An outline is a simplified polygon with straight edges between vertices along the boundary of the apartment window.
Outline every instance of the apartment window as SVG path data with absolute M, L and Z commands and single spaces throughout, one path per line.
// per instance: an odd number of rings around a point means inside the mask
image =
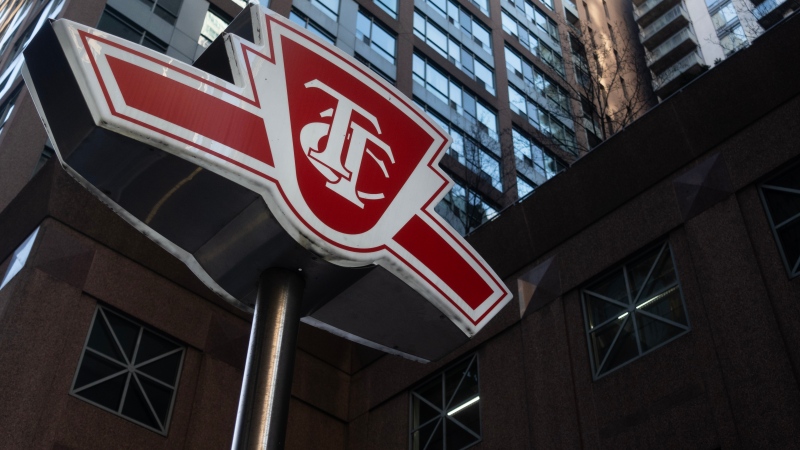
M 520 176 L 517 176 L 517 185 L 518 199 L 521 199 L 525 197 L 535 190 L 536 186 L 535 184 L 527 180 Z
M 585 13 L 585 15 L 587 22 L 591 22 L 591 15 L 590 17 L 588 6 L 586 2 L 583 2 L 583 6 Z
M 470 2 L 481 10 L 486 16 L 490 16 L 490 13 L 488 8 L 489 4 L 488 0 L 470 0 Z
M 171 24 L 175 24 L 178 15 L 184 0 L 140 0 L 144 3 L 150 6 L 152 11 L 158 16 Z
M 741 25 L 740 26 L 737 21 L 737 26 L 736 26 L 720 37 L 720 44 L 724 50 L 726 57 L 743 47 L 747 45 L 747 38 Z
M 174 400 L 185 351 L 185 347 L 158 332 L 108 308 L 97 307 L 71 390 L 71 394 L 105 410 L 125 418 L 153 431 L 167 435 Z
M 438 12 L 452 24 L 459 26 L 462 31 L 471 37 L 474 42 L 480 46 L 490 54 L 492 54 L 491 39 L 491 33 L 488 28 L 484 25 L 474 16 L 455 2 L 447 0 L 426 0 L 426 3 L 432 6 L 434 10 Z
M 468 184 L 485 189 L 490 185 L 496 189 L 502 190 L 502 182 L 500 174 L 500 162 L 486 146 L 497 144 L 492 140 L 486 140 L 480 141 L 481 133 L 465 133 L 459 128 L 440 116 L 429 108 L 425 103 L 415 99 L 416 103 L 435 121 L 446 131 L 451 135 L 453 141 L 447 153 L 470 170 L 472 174 L 476 176 L 469 180 Z
M 548 7 L 550 10 L 554 10 L 554 4 L 553 0 L 541 0 L 541 3 Z
M 397 14 L 398 0 L 374 0 L 375 4 L 385 11 L 393 18 L 397 19 Z
M 541 29 L 547 33 L 555 42 L 559 41 L 558 24 L 538 7 L 528 0 L 515 0 L 510 2 L 515 5 L 518 10 L 523 13 L 530 22 L 537 25 Z
M 760 192 L 774 236 L 787 271 L 790 277 L 795 277 L 800 274 L 800 163 L 764 182 L 760 187 Z
M 572 117 L 570 102 L 570 96 L 568 92 L 550 77 L 541 70 L 508 46 L 505 49 L 506 65 L 520 78 L 525 82 L 529 92 L 534 92 L 543 98 L 548 99 L 556 106 L 553 112 L 564 117 Z
M 430 63 L 424 56 L 415 53 L 413 57 L 413 79 L 431 93 L 460 114 L 464 114 L 474 120 L 478 128 L 475 132 L 485 132 L 492 140 L 497 140 L 497 115 L 483 104 L 471 93 L 466 90 L 456 81 L 450 78 L 448 74 Z
M 685 307 L 669 244 L 663 243 L 649 249 L 616 268 L 609 274 L 583 288 L 581 292 L 590 357 L 594 378 L 598 378 L 656 349 L 689 331 L 689 324 L 686 316 Z
M 106 6 L 97 27 L 98 29 L 128 40 L 160 52 L 165 53 L 168 47 L 167 44 L 128 19 L 115 10 L 110 7 Z
M 488 92 L 495 94 L 495 87 L 494 70 L 466 47 L 462 45 L 459 40 L 454 38 L 421 13 L 415 9 L 414 20 L 414 33 L 431 47 L 472 78 L 481 83 Z
M 375 50 L 383 57 L 393 64 L 395 64 L 396 46 L 396 38 L 391 34 L 371 16 L 359 11 L 357 15 L 356 32 L 356 38 L 362 40 Z
M 607 4 L 605 0 L 602 1 L 604 2 L 602 2 L 606 18 L 610 18 L 609 12 Z M 611 28 L 610 24 L 609 26 L 609 30 Z
M 557 116 L 551 113 L 547 108 L 543 108 L 539 103 L 524 94 L 511 84 L 509 84 L 509 97 L 511 110 L 521 115 L 527 117 L 528 121 L 541 132 L 555 141 L 566 151 L 576 154 L 577 145 L 574 133 L 570 128 L 562 123 Z
M 395 84 L 395 80 L 389 75 L 384 72 L 377 66 L 359 54 L 355 52 L 354 56 L 356 60 L 357 60 L 377 74 L 393 85 Z
M 411 427 L 410 438 L 412 450 L 443 449 L 441 450 L 464 449 L 481 441 L 479 380 L 477 355 L 472 355 L 451 365 L 411 392 Z
M 465 187 L 462 181 L 456 181 L 451 190 L 435 208 L 435 211 L 449 222 L 452 226 L 462 234 L 467 234 L 482 224 L 494 218 L 497 214 L 497 210 L 486 201 L 483 197 L 476 189 Z M 453 179 L 458 179 L 454 175 Z
M 336 22 L 338 20 L 339 0 L 311 0 L 311 3 L 320 10 L 327 16 Z
M 728 2 L 711 15 L 712 22 L 717 30 L 721 30 L 727 26 L 735 20 L 738 20 L 738 16 L 735 8 L 732 2 Z
M 563 77 L 565 73 L 563 59 L 560 53 L 554 50 L 546 44 L 537 36 L 521 24 L 519 24 L 515 18 L 504 10 L 502 12 L 502 26 L 505 31 L 518 39 L 520 43 L 534 55 L 538 57 L 552 68 Z
M 331 44 L 335 46 L 335 36 L 328 32 L 306 16 L 295 9 L 292 9 L 288 18 L 302 27 L 307 29 Z
M 549 152 L 545 150 L 543 146 L 516 129 L 512 129 L 512 136 L 515 156 L 519 164 L 532 168 L 542 181 L 548 180 L 560 172 L 566 169 L 567 165 L 554 156 Z
M 214 5 L 210 5 L 206 13 L 204 21 L 201 29 L 201 33 L 198 44 L 204 47 L 208 47 L 225 29 L 229 25 L 232 20 L 232 18 Z

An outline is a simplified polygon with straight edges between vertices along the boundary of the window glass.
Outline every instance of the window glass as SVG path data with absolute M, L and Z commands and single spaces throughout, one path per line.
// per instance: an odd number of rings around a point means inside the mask
M 563 77 L 565 75 L 563 59 L 560 53 L 554 50 L 546 43 L 541 40 L 523 25 L 517 22 L 515 18 L 504 10 L 502 10 L 502 25 L 504 30 L 508 33 L 519 38 L 520 43 L 530 51 L 535 56 L 539 58 L 553 68 L 557 73 Z M 551 34 L 556 45 L 560 45 L 557 26 L 554 22 L 550 24 L 551 19 L 546 17 L 540 12 L 545 25 L 543 29 Z
M 336 21 L 338 20 L 339 6 L 339 0 L 311 0 L 311 3 L 324 13 L 327 16 Z
M 206 13 L 206 15 L 201 30 L 201 35 L 199 39 L 198 44 L 204 47 L 208 47 L 225 29 L 231 21 L 232 19 L 224 13 L 211 5 Z
M 577 154 L 577 144 L 574 133 L 571 129 L 564 124 L 546 108 L 544 108 L 538 103 L 521 92 L 514 85 L 509 84 L 509 96 L 513 110 L 523 115 L 527 115 L 529 122 L 541 132 L 555 140 L 557 144 L 570 153 Z M 527 107 L 523 111 L 521 107 L 522 100 L 523 98 Z
M 535 187 L 533 183 L 527 181 L 520 177 L 517 177 L 517 186 L 518 198 L 521 199 L 529 194 L 534 191 Z
M 790 277 L 795 277 L 800 274 L 800 165 L 796 165 L 760 184 L 760 192 L 772 230 L 787 271 Z
M 689 327 L 682 295 L 669 245 L 664 243 L 646 251 L 614 269 L 607 275 L 583 288 L 581 292 L 593 375 L 597 378 L 636 359 L 641 356 L 688 332 Z
M 720 39 L 720 43 L 727 56 L 747 45 L 747 38 L 741 25 L 738 25 L 732 29 Z
M 462 85 L 448 76 L 445 72 L 440 70 L 428 62 L 422 55 L 415 53 L 413 61 L 413 78 L 430 92 L 459 113 L 467 116 L 477 121 L 480 128 L 487 133 L 487 137 L 497 141 L 497 114 L 475 99 L 474 95 L 464 89 Z
M 386 12 L 393 18 L 397 19 L 397 14 L 398 0 L 373 0 L 377 5 Z
M 428 381 L 411 392 L 411 428 L 410 433 L 411 449 L 416 450 L 441 449 L 443 450 L 463 449 L 481 441 L 480 412 L 480 402 L 477 355 L 473 355 L 465 359 L 457 362 L 434 376 Z
M 455 2 L 443 0 L 425 0 L 436 11 L 455 25 L 460 27 L 463 32 L 472 37 L 474 41 L 490 54 L 492 54 L 491 40 L 489 28 L 484 25 L 468 11 Z M 473 3 L 477 2 L 481 3 L 486 0 L 473 0 Z M 485 13 L 488 15 L 488 9 Z
M 734 5 L 732 3 L 728 3 L 722 7 L 715 13 L 711 16 L 713 24 L 717 30 L 724 28 L 727 24 L 735 19 L 738 19 Z
M 417 36 L 422 39 L 435 50 L 473 79 L 482 82 L 485 89 L 492 94 L 496 94 L 495 87 L 494 69 L 475 55 L 457 39 L 447 33 L 417 10 L 414 11 L 414 31 Z
M 510 48 L 511 47 L 505 46 L 506 63 L 522 77 L 527 86 L 526 90 L 530 93 L 535 93 L 552 101 L 554 106 L 558 109 L 550 111 L 562 117 L 572 117 L 570 102 L 570 96 L 567 90 L 537 67 Z
M 365 41 L 384 58 L 393 64 L 395 63 L 396 45 L 396 38 L 388 32 L 380 25 L 374 21 L 374 18 L 359 10 L 357 16 L 357 26 L 356 37 Z
M 531 167 L 540 178 L 537 179 L 540 183 L 548 180 L 566 168 L 567 166 L 543 148 L 540 144 L 515 128 L 512 131 L 512 136 L 515 154 L 518 163 Z
M 167 434 L 184 355 L 185 347 L 155 330 L 141 324 L 120 313 L 104 307 L 97 307 L 95 314 L 74 379 L 71 391 L 72 395 L 114 414 L 119 415 L 144 427 L 161 434 Z

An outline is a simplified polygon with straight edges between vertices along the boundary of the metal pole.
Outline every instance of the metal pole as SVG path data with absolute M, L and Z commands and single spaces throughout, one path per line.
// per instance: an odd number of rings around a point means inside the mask
M 242 386 L 232 446 L 232 450 L 279 450 L 284 448 L 294 363 L 297 332 L 299 325 L 301 300 L 304 286 L 303 278 L 300 272 L 286 269 L 267 269 L 260 277 Z

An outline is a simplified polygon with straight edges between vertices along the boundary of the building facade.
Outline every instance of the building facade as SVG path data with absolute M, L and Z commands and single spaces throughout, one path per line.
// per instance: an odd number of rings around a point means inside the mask
M 793 448 L 800 428 L 799 269 L 800 153 L 796 144 L 800 137 L 800 19 L 785 21 L 614 136 L 468 236 L 517 297 L 474 339 L 438 362 L 423 364 L 380 353 L 303 325 L 299 335 L 286 448 L 299 449 L 758 448 Z M 7 448 L 226 448 L 230 446 L 251 318 L 213 294 L 181 263 L 122 220 L 48 159 L 47 139 L 30 98 L 15 76 L 4 92 L 0 138 L 0 379 L 0 442 Z M 472 63 L 474 78 L 426 43 L 434 6 L 399 2 L 392 20 L 393 3 L 353 6 L 352 51 L 424 105 L 446 104 L 429 90 L 428 71 L 452 66 L 446 86 L 461 86 L 461 108 L 431 110 L 466 137 L 467 105 L 496 113 L 498 138 L 505 125 L 558 157 L 560 149 L 527 118 L 500 102 L 514 80 L 497 56 L 507 46 L 553 80 L 555 56 L 536 57 L 489 18 L 492 46 L 495 94 L 490 94 L 487 72 Z M 117 3 L 33 1 L 26 25 L 16 25 L 18 37 L 40 18 L 63 14 L 81 22 L 139 26 L 138 41 L 190 61 L 236 9 L 236 3 L 217 2 L 196 8 L 197 28 L 181 28 L 190 3 L 131 1 L 156 24 L 175 22 L 169 37 Z M 344 0 L 336 10 L 329 2 L 271 6 L 338 42 L 347 40 Z M 462 20 L 484 17 L 479 4 L 458 3 L 458 33 L 473 33 L 458 41 L 460 57 L 485 51 L 480 27 L 463 31 Z M 398 33 L 394 65 L 388 64 L 386 39 L 377 28 Z M 455 156 L 444 163 L 455 176 L 470 168 Z M 524 178 L 523 163 L 536 167 L 537 156 L 524 154 L 513 162 Z M 491 17 L 503 17 L 503 2 L 488 4 Z M 586 8 L 590 17 L 604 16 L 602 4 Z M 17 58 L 4 57 L 7 71 Z M 425 27 L 425 41 L 414 31 Z

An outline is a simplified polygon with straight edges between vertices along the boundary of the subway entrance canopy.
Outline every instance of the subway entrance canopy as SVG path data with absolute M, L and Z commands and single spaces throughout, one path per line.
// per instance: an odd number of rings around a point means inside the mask
M 404 95 L 348 56 L 272 12 L 251 4 L 192 66 L 124 40 L 63 19 L 42 30 L 26 49 L 24 76 L 63 167 L 128 222 L 187 264 L 203 282 L 232 304 L 247 311 L 253 303 L 260 273 L 271 266 L 302 270 L 307 283 L 302 302 L 302 321 L 374 347 L 422 360 L 437 359 L 476 333 L 510 300 L 510 292 L 486 263 L 433 209 L 453 183 L 437 166 L 451 139 Z

